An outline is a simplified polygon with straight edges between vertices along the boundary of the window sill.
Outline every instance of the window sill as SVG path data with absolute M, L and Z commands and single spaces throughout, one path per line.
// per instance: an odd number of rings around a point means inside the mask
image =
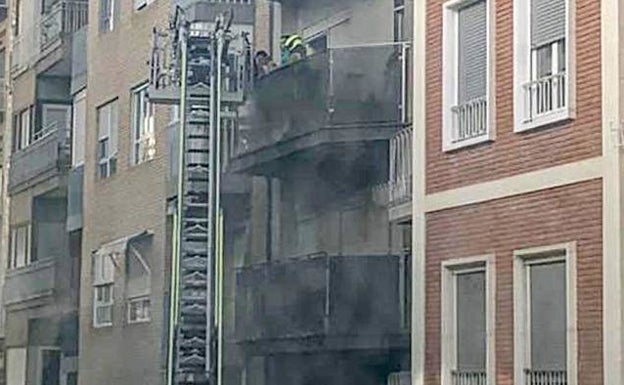
M 564 108 L 559 110 L 554 111 L 538 116 L 533 119 L 529 121 L 524 121 L 520 123 L 516 128 L 515 126 L 514 132 L 519 133 L 528 131 L 552 124 L 561 122 L 573 119 L 571 112 L 569 108 Z
M 111 328 L 113 327 L 113 323 L 108 323 L 104 324 L 93 324 L 93 328 L 96 329 L 102 329 Z
M 443 145 L 443 152 L 450 152 L 464 148 L 473 146 L 484 143 L 493 142 L 494 138 L 491 132 L 465 140 L 453 143 L 450 143 L 446 141 Z
M 143 320 L 138 320 L 132 321 L 128 320 L 127 323 L 129 325 L 134 325 L 147 324 L 151 322 L 151 319 L 147 319 Z

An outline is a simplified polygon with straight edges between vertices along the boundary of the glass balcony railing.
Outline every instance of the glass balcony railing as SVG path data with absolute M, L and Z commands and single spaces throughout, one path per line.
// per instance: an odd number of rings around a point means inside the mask
M 408 46 L 401 44 L 380 45 L 334 48 L 313 55 L 293 64 L 278 68 L 256 80 L 252 94 L 241 121 L 238 154 L 245 153 L 308 133 L 327 128 L 347 127 L 352 128 L 391 125 L 399 125 L 405 122 L 407 54 Z
M 390 335 L 401 334 L 400 315 L 400 296 L 397 281 L 399 274 L 399 258 L 395 256 L 331 256 L 321 253 L 314 255 L 240 268 L 237 274 L 236 327 L 238 340 L 245 343 L 264 342 L 275 342 L 279 340 L 295 340 L 311 337 L 324 337 L 328 338 L 345 336 L 378 341 Z

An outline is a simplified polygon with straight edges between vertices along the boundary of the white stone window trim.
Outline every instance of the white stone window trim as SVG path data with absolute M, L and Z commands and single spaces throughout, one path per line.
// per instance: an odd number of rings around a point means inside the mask
M 458 10 L 481 0 L 448 0 L 443 3 L 443 26 L 442 89 L 443 93 L 442 114 L 442 150 L 446 152 L 453 151 L 458 149 L 496 140 L 495 125 L 495 113 L 496 109 L 495 98 L 495 30 L 492 26 L 492 21 L 496 19 L 494 1 L 486 0 L 486 37 L 487 55 L 486 94 L 485 99 L 487 104 L 486 129 L 486 134 L 458 142 L 454 141 L 453 115 L 452 108 L 457 105 L 459 72 L 458 38 Z
M 487 336 L 486 347 L 486 385 L 492 385 L 496 384 L 496 294 L 496 281 L 495 258 L 493 254 L 447 260 L 441 262 L 441 371 L 441 385 L 453 385 L 452 371 L 456 368 L 456 332 L 457 328 L 455 311 L 456 307 L 455 280 L 457 273 L 465 273 L 479 271 L 485 272 L 486 288 L 486 332 Z
M 577 365 L 578 353 L 577 318 L 577 296 L 576 241 L 555 245 L 514 250 L 513 286 L 514 302 L 514 385 L 522 385 L 526 383 L 525 369 L 530 358 L 530 335 L 527 304 L 528 298 L 528 288 L 527 267 L 536 263 L 565 261 L 566 276 L 567 348 L 566 357 L 567 385 L 578 385 L 578 376 Z
M 533 78 L 531 73 L 533 57 L 531 46 L 531 0 L 514 0 L 513 25 L 515 26 L 513 35 L 514 69 L 514 132 L 518 133 L 544 126 L 576 118 L 576 39 L 575 22 L 576 0 L 566 0 L 565 43 L 566 72 L 565 97 L 567 104 L 565 108 L 541 115 L 529 120 L 525 120 L 526 101 L 524 85 Z

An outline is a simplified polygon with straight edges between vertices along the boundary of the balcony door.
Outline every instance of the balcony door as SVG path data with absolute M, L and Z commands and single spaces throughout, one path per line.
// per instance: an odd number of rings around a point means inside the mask
M 42 122 L 41 126 L 36 128 L 34 137 L 39 138 L 53 132 L 62 131 L 69 135 L 71 120 L 71 106 L 58 104 L 44 104 L 42 107 Z

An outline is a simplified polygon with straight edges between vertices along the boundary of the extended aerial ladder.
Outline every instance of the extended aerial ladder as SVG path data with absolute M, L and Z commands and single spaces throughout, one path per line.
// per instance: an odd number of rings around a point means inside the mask
M 222 268 L 220 183 L 221 169 L 221 111 L 234 109 L 243 101 L 248 71 L 249 43 L 245 36 L 235 36 L 231 31 L 232 13 L 220 15 L 213 23 L 188 21 L 182 8 L 177 8 L 166 31 L 155 31 L 151 65 L 149 97 L 151 103 L 179 105 L 179 113 L 177 189 L 174 214 L 173 245 L 171 267 L 170 306 L 168 328 L 167 385 L 215 385 L 222 382 L 219 373 L 222 329 L 220 319 L 221 307 Z M 230 43 L 235 39 L 242 39 L 244 49 L 231 53 Z

